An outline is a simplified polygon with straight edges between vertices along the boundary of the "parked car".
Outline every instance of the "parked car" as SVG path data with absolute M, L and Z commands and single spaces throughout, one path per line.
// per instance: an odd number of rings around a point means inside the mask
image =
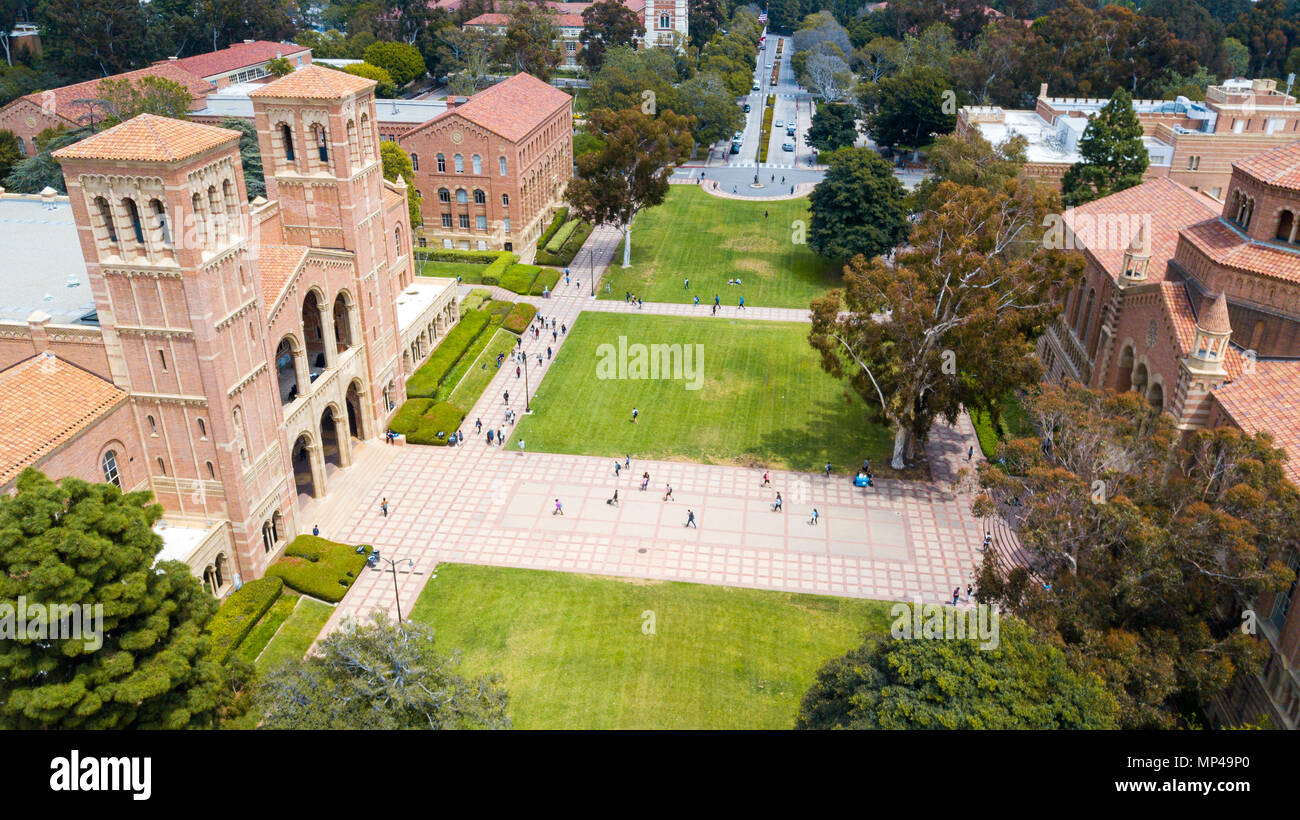
M 787 142 L 782 145 L 782 150 L 786 152 L 794 152 L 795 148 L 793 144 Z
M 774 125 L 776 128 L 780 128 L 784 127 L 784 123 L 783 120 L 775 120 Z
M 754 91 L 761 91 L 760 86 L 758 83 L 754 83 L 752 89 Z
M 795 125 L 791 124 L 787 127 L 786 135 L 791 137 L 796 136 L 796 129 Z
M 749 113 L 751 110 L 751 104 L 749 103 L 745 103 L 743 109 L 745 113 Z
M 767 69 L 769 70 L 773 69 L 774 65 L 773 62 L 768 62 L 767 65 Z

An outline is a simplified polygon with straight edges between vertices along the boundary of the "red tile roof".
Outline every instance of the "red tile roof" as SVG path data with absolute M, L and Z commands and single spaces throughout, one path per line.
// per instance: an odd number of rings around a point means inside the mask
M 1270 433 L 1277 445 L 1287 452 L 1286 472 L 1292 481 L 1300 486 L 1300 361 L 1256 361 L 1251 372 L 1243 374 L 1232 383 L 1221 387 L 1213 393 L 1217 402 L 1238 427 L 1250 434 L 1261 431 Z
M 288 57 L 310 51 L 310 49 L 293 43 L 280 43 L 268 41 L 256 41 L 249 43 L 240 43 L 216 51 L 163 62 L 159 64 L 171 63 L 204 78 L 224 75 L 247 67 L 259 65 L 278 56 Z
M 1213 200 L 1171 179 L 1159 177 L 1125 190 L 1066 211 L 1063 220 L 1075 235 L 1076 246 L 1084 247 L 1098 265 L 1117 281 L 1122 273 L 1123 257 L 1139 226 L 1149 221 L 1149 253 L 1148 282 L 1164 281 L 1168 261 L 1174 257 L 1180 229 L 1216 217 L 1221 206 Z
M 372 88 L 377 85 L 376 81 L 322 66 L 312 64 L 299 69 L 250 92 L 249 97 L 324 99 L 340 99 Z
M 300 268 L 309 250 L 305 246 L 261 245 L 258 251 L 257 264 L 266 314 L 270 315 L 287 285 Z
M 1294 142 L 1234 163 L 1233 167 L 1241 170 L 1250 176 L 1275 186 L 1291 190 L 1300 190 L 1300 142 Z
M 171 162 L 187 158 L 223 144 L 236 142 L 242 136 L 237 131 L 150 114 L 141 114 L 127 121 L 64 148 L 54 151 L 52 155 L 57 159 L 103 159 L 154 162 Z
M 403 137 L 453 116 L 460 116 L 513 142 L 518 142 L 556 112 L 571 105 L 572 99 L 567 93 L 526 73 L 521 72 L 474 95 L 467 101 L 406 132 Z
M 1221 333 L 1226 334 L 1231 332 L 1231 326 L 1227 301 L 1224 293 L 1220 292 L 1211 302 L 1199 318 L 1198 326 L 1210 333 Z
M 1186 286 L 1181 283 L 1165 281 L 1160 283 L 1160 291 L 1166 315 L 1170 321 L 1178 341 L 1180 355 L 1186 355 L 1192 348 L 1197 327 L 1197 319 L 1188 297 Z
M 509 22 L 509 15 L 500 13 L 486 13 L 477 16 L 465 22 L 465 26 L 507 26 Z M 563 12 L 556 15 L 555 25 L 565 27 L 583 27 L 584 23 L 581 13 L 571 13 Z
M 211 83 L 175 64 L 163 63 L 134 71 L 60 87 L 26 95 L 22 98 L 38 106 L 48 107 L 51 98 L 53 102 L 53 113 L 71 124 L 78 125 L 87 124 L 89 119 L 102 120 L 106 114 L 100 105 L 82 102 L 101 98 L 99 86 L 103 79 L 137 81 L 145 77 L 155 76 L 176 82 L 185 87 L 194 99 L 202 101 L 216 89 Z
M 1188 227 L 1183 233 L 1187 240 L 1217 264 L 1247 272 L 1271 277 L 1290 282 L 1300 281 L 1300 252 L 1251 239 L 1238 232 L 1225 221 L 1219 218 Z
M 0 486 L 6 484 L 22 471 L 56 450 L 125 400 L 128 394 L 98 376 L 45 352 L 0 371 Z

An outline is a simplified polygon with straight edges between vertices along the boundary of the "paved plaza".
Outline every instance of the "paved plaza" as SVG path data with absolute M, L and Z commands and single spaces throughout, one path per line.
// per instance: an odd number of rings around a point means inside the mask
M 965 416 L 956 427 L 937 425 L 927 446 L 932 483 L 878 479 L 874 488 L 857 488 L 844 476 L 772 471 L 772 487 L 762 487 L 762 469 L 644 460 L 631 453 L 631 464 L 615 476 L 614 459 L 522 451 L 516 446 L 489 446 L 474 431 L 474 421 L 506 429 L 504 391 L 511 392 L 511 408 L 522 413 L 525 387 L 512 368 L 502 368 L 465 420 L 466 443 L 461 447 L 391 446 L 369 441 L 356 455 L 356 466 L 334 477 L 329 497 L 304 508 L 304 522 L 320 523 L 323 535 L 345 542 L 373 544 L 384 557 L 401 560 L 395 588 L 392 568 L 366 569 L 331 620 L 330 629 L 343 618 L 363 616 L 377 608 L 396 616 L 398 599 L 407 614 L 440 562 L 460 562 L 882 599 L 941 601 L 972 580 L 983 538 L 982 523 L 969 512 L 970 494 L 952 486 L 975 434 Z M 546 319 L 571 328 L 583 310 L 709 317 L 704 306 L 646 303 L 640 310 L 623 302 L 591 300 L 589 280 L 579 286 L 576 274 L 572 286 L 561 285 L 549 300 L 500 292 L 500 298 L 529 299 Z M 808 322 L 806 310 L 731 307 L 718 317 Z M 616 230 L 595 230 L 583 254 L 591 253 L 597 272 L 607 264 L 620 239 Z M 556 344 L 547 332 L 539 340 L 526 333 L 523 349 L 531 355 L 529 386 L 534 393 L 554 358 L 536 365 L 536 353 Z M 771 509 L 777 491 L 783 493 L 784 511 Z M 648 490 L 638 489 L 645 472 L 651 474 Z M 390 503 L 387 517 L 378 508 L 384 497 Z M 687 526 L 688 510 L 695 512 L 696 527 Z M 664 501 L 665 486 L 671 484 L 673 500 Z M 819 510 L 819 522 L 810 524 L 812 508 Z M 557 497 L 564 515 L 553 514 Z M 607 503 L 618 490 L 619 504 Z

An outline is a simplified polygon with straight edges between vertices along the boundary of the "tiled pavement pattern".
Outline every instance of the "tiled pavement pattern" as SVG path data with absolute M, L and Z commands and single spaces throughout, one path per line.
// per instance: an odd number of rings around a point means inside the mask
M 761 488 L 762 470 L 633 459 L 616 479 L 613 459 L 520 451 L 516 445 L 489 447 L 474 431 L 474 419 L 506 430 L 504 391 L 511 392 L 510 408 L 523 412 L 523 382 L 504 366 L 465 421 L 466 444 L 459 447 L 395 447 L 368 443 L 358 454 L 355 467 L 336 476 L 321 510 L 322 534 L 345 542 L 374 544 L 386 558 L 415 560 L 415 572 L 398 571 L 397 584 L 403 614 L 408 613 L 437 563 L 451 561 L 695 582 L 882 599 L 942 601 L 971 580 L 983 540 L 982 524 L 969 513 L 970 493 L 952 488 L 975 435 L 965 416 L 955 428 L 937 425 L 926 448 L 934 482 L 878 480 L 875 489 L 856 489 L 848 477 L 773 471 L 771 488 Z M 365 570 L 327 627 L 379 608 L 396 615 L 392 569 Z M 571 327 L 581 310 L 635 310 L 622 301 L 600 302 L 578 294 L 576 283 L 547 300 L 530 299 L 547 319 Z M 550 363 L 536 364 L 536 353 L 556 344 L 548 331 L 538 340 L 527 334 L 522 349 L 531 356 L 530 387 L 535 391 Z M 588 242 L 602 268 L 618 244 L 618 233 L 601 227 Z M 808 321 L 806 311 L 751 308 L 745 317 Z M 692 316 L 693 306 L 648 304 L 638 312 Z M 785 497 L 784 512 L 770 509 L 777 490 Z M 687 509 L 695 511 L 697 528 L 686 527 Z M 650 472 L 649 489 L 639 490 L 642 472 Z M 821 513 L 818 524 L 808 523 L 813 506 Z M 666 484 L 672 485 L 674 501 L 663 501 Z M 381 515 L 379 501 L 388 498 L 389 516 Z M 562 500 L 564 515 L 553 514 L 556 497 Z M 606 504 L 617 488 L 620 504 Z

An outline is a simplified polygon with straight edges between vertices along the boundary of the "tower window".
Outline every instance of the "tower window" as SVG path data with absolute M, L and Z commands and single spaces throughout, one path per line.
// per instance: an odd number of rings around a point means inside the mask
M 446 173 L 446 160 L 445 155 L 439 153 L 436 157 L 437 170 L 441 173 Z
M 280 127 L 282 143 L 286 160 L 292 163 L 295 159 L 293 145 L 292 132 L 289 124 L 282 124 Z
M 419 170 L 419 157 L 417 153 L 411 153 L 410 156 L 414 172 Z

